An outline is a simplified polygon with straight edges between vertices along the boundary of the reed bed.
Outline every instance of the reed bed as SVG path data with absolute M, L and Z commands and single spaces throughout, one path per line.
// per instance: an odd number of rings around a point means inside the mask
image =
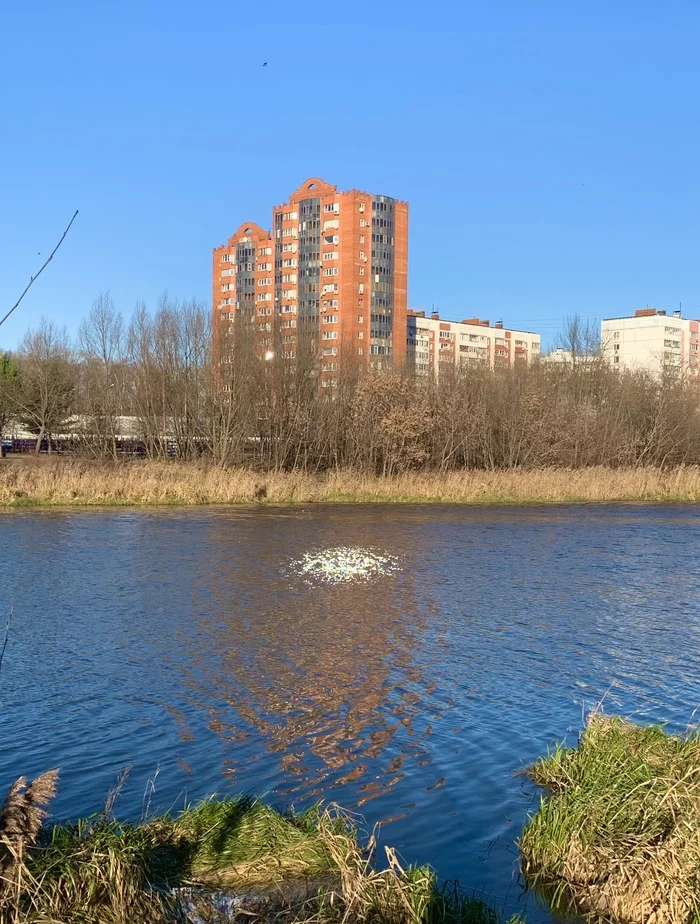
M 700 738 L 696 732 L 673 737 L 659 727 L 642 727 L 598 714 L 591 717 L 576 749 L 558 746 L 549 756 L 538 761 L 530 771 L 532 778 L 550 792 L 542 799 L 539 811 L 527 823 L 520 841 L 523 869 L 530 884 L 549 900 L 554 910 L 563 914 L 583 914 L 596 919 L 633 924 L 688 924 L 700 920 Z
M 478 470 L 444 473 L 415 471 L 387 478 L 350 470 L 316 474 L 300 472 L 261 473 L 245 468 L 228 469 L 194 462 L 135 461 L 112 463 L 42 458 L 7 460 L 0 463 L 0 505 L 9 507 L 35 505 L 108 506 L 239 504 L 275 504 L 336 502 L 359 503 L 457 503 L 462 504 L 669 501 L 697 502 L 700 498 L 700 467 L 681 467 L 673 469 L 595 467 L 571 470 L 555 468 L 484 471 Z
M 485 903 L 452 887 L 439 888 L 430 868 L 402 868 L 393 849 L 386 849 L 387 868 L 378 871 L 373 864 L 374 838 L 361 848 L 353 821 L 337 807 L 316 808 L 302 814 L 282 814 L 250 797 L 205 801 L 174 816 L 157 817 L 135 825 L 117 822 L 107 813 L 74 824 L 56 824 L 23 842 L 9 831 L 0 830 L 0 842 L 13 862 L 6 863 L 0 879 L 0 923 L 5 924 L 165 924 L 169 922 L 211 922 L 240 920 L 286 924 L 499 924 L 500 916 Z M 31 811 L 12 789 L 6 802 L 15 803 L 14 814 Z

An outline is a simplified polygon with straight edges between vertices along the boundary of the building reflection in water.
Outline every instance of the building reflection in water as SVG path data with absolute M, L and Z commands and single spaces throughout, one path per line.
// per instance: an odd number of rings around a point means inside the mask
M 437 685 L 420 653 L 431 609 L 417 603 L 411 564 L 413 554 L 408 546 L 376 549 L 398 557 L 402 570 L 361 583 L 311 586 L 288 571 L 289 560 L 308 550 L 334 545 L 332 526 L 310 537 L 305 519 L 291 517 L 285 522 L 263 516 L 247 520 L 240 530 L 233 522 L 214 518 L 206 548 L 218 559 L 197 570 L 206 585 L 194 590 L 206 597 L 199 611 L 208 613 L 198 627 L 201 643 L 195 650 L 186 680 L 190 705 L 209 713 L 208 728 L 230 743 L 224 769 L 242 783 L 252 776 L 246 769 L 255 762 L 265 790 L 274 789 L 285 797 L 333 797 L 333 786 L 350 786 L 357 806 L 387 791 L 404 777 L 407 761 L 430 762 L 430 726 L 446 706 L 436 695 Z M 351 531 L 345 522 L 343 536 L 347 546 L 349 531 L 358 547 L 374 547 L 366 519 Z

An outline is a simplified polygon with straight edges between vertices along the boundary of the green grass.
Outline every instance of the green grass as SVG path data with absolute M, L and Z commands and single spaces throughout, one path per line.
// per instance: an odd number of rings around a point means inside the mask
M 657 726 L 641 727 L 620 719 L 596 715 L 589 721 L 577 748 L 558 747 L 529 770 L 532 778 L 549 792 L 541 800 L 539 810 L 528 820 L 520 840 L 523 869 L 530 884 L 548 900 L 556 912 L 585 914 L 627 924 L 652 921 L 656 924 L 694 924 L 700 920 L 700 738 L 695 732 L 673 737 Z
M 379 871 L 373 864 L 373 841 L 361 848 L 354 823 L 338 808 L 314 809 L 302 814 L 283 814 L 250 797 L 206 801 L 175 816 L 162 816 L 134 825 L 101 816 L 45 828 L 36 847 L 26 850 L 5 889 L 0 888 L 0 922 L 72 924 L 159 924 L 185 920 L 181 898 L 191 895 L 197 908 L 204 906 L 208 920 L 217 921 L 212 896 L 230 892 L 247 895 L 244 916 L 250 922 L 275 920 L 279 924 L 339 924 L 356 921 L 371 924 L 500 924 L 500 917 L 492 907 L 452 886 L 439 886 L 434 872 L 427 867 L 403 869 L 393 850 L 387 849 L 388 868 Z

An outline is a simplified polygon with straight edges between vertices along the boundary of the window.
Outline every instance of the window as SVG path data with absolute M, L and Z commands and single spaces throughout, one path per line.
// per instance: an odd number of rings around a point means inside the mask
M 339 291 L 339 287 L 337 283 L 327 283 L 322 288 L 322 295 L 329 293 L 336 293 Z
M 235 288 L 235 285 L 231 283 L 225 283 L 221 285 L 221 291 L 227 291 L 231 290 Z
M 613 339 L 619 339 L 620 335 L 620 331 L 614 331 L 613 334 Z
M 525 342 L 521 340 L 515 340 L 515 346 L 518 347 L 525 347 Z
M 297 267 L 297 262 L 296 258 L 291 258 L 287 259 L 282 259 L 282 267 Z
M 283 252 L 297 252 L 297 243 L 284 243 L 282 247 Z
M 369 223 L 363 219 L 361 218 L 359 222 L 359 226 L 362 228 L 368 226 Z
M 332 220 L 328 220 L 324 221 L 323 226 L 323 230 L 324 232 L 329 229 L 339 229 L 339 219 L 334 219 Z
M 331 324 L 338 323 L 338 315 L 324 315 L 321 321 L 325 324 Z
M 222 259 L 222 262 L 231 262 L 231 255 L 229 254 L 224 254 L 221 259 Z
M 358 347 L 358 355 L 364 355 L 364 348 L 362 347 Z
M 291 274 L 284 274 L 282 277 L 282 283 L 297 283 L 297 274 L 293 273 Z
M 364 276 L 365 274 L 365 268 L 362 266 L 358 268 L 359 275 Z
M 362 314 L 358 314 L 357 318 L 358 322 L 358 324 L 363 324 L 364 322 L 364 317 Z
M 295 211 L 289 211 L 282 214 L 282 221 L 298 220 L 298 213 Z
M 282 298 L 296 298 L 297 294 L 297 289 L 288 289 L 282 291 Z
M 359 307 L 363 307 L 363 299 L 361 298 L 360 297 L 357 301 L 357 306 Z
M 324 205 L 324 213 L 330 213 L 339 214 L 339 203 L 328 204 Z
M 262 277 L 258 279 L 258 286 L 267 286 L 272 284 L 272 278 L 270 277 Z
M 676 349 L 680 349 L 681 344 L 680 341 L 668 339 L 664 339 L 664 346 Z
M 324 269 L 324 276 L 335 276 L 339 275 L 339 268 L 335 267 L 329 267 Z
M 338 306 L 338 300 L 336 299 L 327 299 L 329 300 L 324 300 L 323 305 L 324 307 L 337 308 Z
M 235 275 L 235 271 L 234 267 L 229 269 L 225 269 L 221 271 L 221 277 L 227 277 Z
M 282 237 L 291 237 L 296 238 L 298 237 L 298 233 L 296 228 L 283 228 L 282 231 Z
M 358 334 L 358 339 L 364 339 L 364 333 L 363 331 L 359 331 Z
M 286 319 L 281 322 L 281 328 L 296 328 L 297 324 L 296 319 L 292 318 L 293 319 Z
M 257 299 L 259 301 L 271 301 L 272 299 L 272 294 L 270 293 L 259 293 Z
M 322 340 L 334 340 L 338 339 L 338 331 L 322 331 Z
M 272 264 L 268 262 L 266 263 L 259 263 L 257 269 L 258 267 L 258 271 L 271 271 L 272 269 Z
M 364 214 L 366 206 L 365 202 L 360 202 L 359 205 L 359 212 Z
M 336 347 L 328 347 L 323 349 L 323 356 L 332 355 L 334 356 L 338 354 L 338 348 Z
M 616 355 L 614 358 L 614 363 L 618 364 L 620 359 L 619 355 Z
M 677 335 L 681 333 L 681 329 L 670 326 L 666 326 L 664 329 L 665 333 L 669 334 L 673 334 Z
M 359 283 L 358 286 L 358 293 L 360 294 L 364 294 L 364 285 L 363 283 Z
M 336 251 L 323 252 L 323 260 L 339 260 L 339 253 Z

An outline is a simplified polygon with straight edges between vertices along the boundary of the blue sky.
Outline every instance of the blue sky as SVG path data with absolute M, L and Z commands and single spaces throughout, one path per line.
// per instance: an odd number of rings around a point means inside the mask
M 225 3 L 148 0 L 3 0 L 0 17 L 0 307 L 10 306 L 57 239 L 76 207 L 81 213 L 56 258 L 0 333 L 0 347 L 10 348 L 43 313 L 74 330 L 100 289 L 109 289 L 126 315 L 140 298 L 152 305 L 166 287 L 173 296 L 210 298 L 211 251 L 247 219 L 269 227 L 272 204 L 280 202 L 308 176 L 410 200 L 409 303 L 455 319 L 476 315 L 542 331 L 547 341 L 570 312 L 593 318 L 623 314 L 650 303 L 700 316 L 700 254 L 698 249 L 700 120 L 698 114 L 700 4 L 686 0 L 540 0 L 488 0 L 426 3 L 394 2 Z

